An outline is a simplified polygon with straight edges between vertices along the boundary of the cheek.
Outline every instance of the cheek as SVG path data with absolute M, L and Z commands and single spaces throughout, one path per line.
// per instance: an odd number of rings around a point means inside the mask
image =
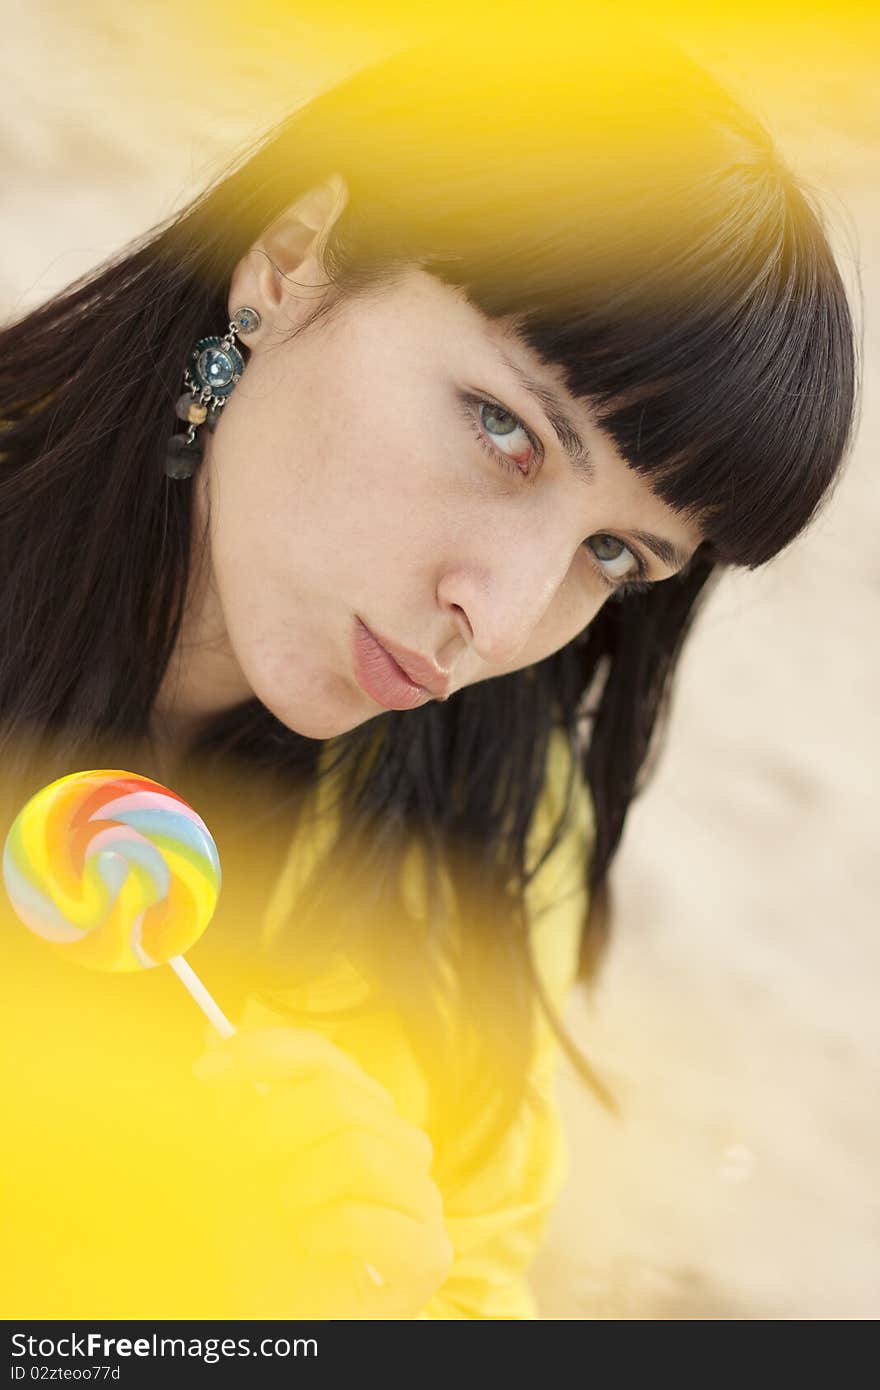
M 601 595 L 589 595 L 578 604 L 570 604 L 563 606 L 557 614 L 551 610 L 541 627 L 536 639 L 542 650 L 542 656 L 548 656 L 562 649 L 587 628 L 603 606 L 605 601 Z
M 428 593 L 427 579 L 450 548 L 456 522 L 432 450 L 418 450 L 405 430 L 392 429 L 380 410 L 367 411 L 336 392 L 333 402 L 302 400 L 258 426 L 251 420 L 257 403 L 248 401 L 219 428 L 210 462 L 213 557 L 215 576 L 231 638 L 237 647 L 252 648 L 257 641 L 269 645 L 299 631 L 311 611 L 327 616 L 339 608 L 402 612 L 421 584 Z
M 540 638 L 550 651 L 559 650 L 587 627 L 604 604 L 608 596 L 589 559 L 581 548 L 575 555 L 566 578 L 556 595 L 540 627 Z
M 506 674 L 537 663 L 564 648 L 591 623 L 607 599 L 599 582 L 589 573 L 589 561 L 575 561 L 567 579 L 515 663 L 491 674 Z
M 250 567 L 301 580 L 307 587 L 320 576 L 345 588 L 391 582 L 398 572 L 410 584 L 443 562 L 461 528 L 463 507 L 470 502 L 467 479 L 482 477 L 478 468 L 465 469 L 474 455 L 428 371 L 390 352 L 386 335 L 370 332 L 367 324 L 322 341 L 319 350 L 269 353 L 250 362 L 246 377 L 226 408 L 217 438 L 221 497 L 221 562 L 244 580 Z

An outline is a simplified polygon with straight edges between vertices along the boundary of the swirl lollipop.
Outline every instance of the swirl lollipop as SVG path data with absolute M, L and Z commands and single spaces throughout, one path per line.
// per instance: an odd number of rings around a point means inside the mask
M 19 920 L 65 957 L 97 970 L 132 971 L 168 963 L 222 1036 L 230 1036 L 233 1027 L 181 954 L 203 934 L 213 915 L 220 891 L 221 873 L 217 847 L 205 823 L 185 801 L 160 783 L 129 771 L 102 769 L 70 774 L 47 785 L 26 803 L 11 826 L 4 848 L 3 873 L 8 896 Z

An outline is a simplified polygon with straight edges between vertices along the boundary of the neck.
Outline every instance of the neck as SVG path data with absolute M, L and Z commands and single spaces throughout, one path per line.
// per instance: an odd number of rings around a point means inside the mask
M 151 737 L 165 766 L 179 760 L 207 722 L 217 715 L 253 697 L 253 693 L 232 651 L 209 557 L 202 552 L 200 516 L 204 501 L 200 491 L 197 495 L 194 516 L 192 561 L 183 613 L 174 648 L 162 678 L 151 716 Z

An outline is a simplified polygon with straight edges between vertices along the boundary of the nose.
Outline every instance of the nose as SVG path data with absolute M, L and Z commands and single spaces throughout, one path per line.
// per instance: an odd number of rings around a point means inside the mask
M 515 662 L 547 614 L 571 566 L 573 550 L 561 536 L 557 525 L 552 534 L 500 537 L 489 556 L 482 546 L 479 563 L 462 563 L 447 569 L 438 585 L 437 596 L 442 605 L 452 611 L 472 651 L 487 665 L 504 666 Z

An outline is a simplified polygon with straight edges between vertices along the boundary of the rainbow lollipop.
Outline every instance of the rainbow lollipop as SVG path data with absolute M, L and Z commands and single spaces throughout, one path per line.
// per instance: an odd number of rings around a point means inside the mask
M 102 769 L 69 774 L 45 786 L 26 803 L 11 826 L 4 848 L 3 875 L 9 899 L 20 921 L 64 956 L 94 969 L 129 972 L 168 963 L 223 1037 L 235 1030 L 181 954 L 198 940 L 214 915 L 222 877 L 216 845 L 205 823 L 185 801 L 160 783 L 125 770 Z

